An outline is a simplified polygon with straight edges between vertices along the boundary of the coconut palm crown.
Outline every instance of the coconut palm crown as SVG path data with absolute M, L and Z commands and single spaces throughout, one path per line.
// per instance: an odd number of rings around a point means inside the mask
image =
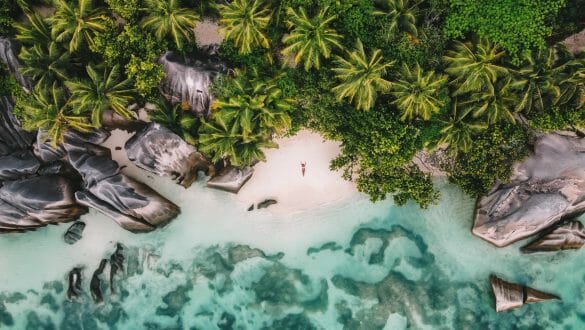
M 132 114 L 127 108 L 129 103 L 133 100 L 134 91 L 129 87 L 130 83 L 128 79 L 122 80 L 118 66 L 115 66 L 110 69 L 102 69 L 98 72 L 93 66 L 89 65 L 86 68 L 88 79 L 64 82 L 71 92 L 71 104 L 76 107 L 91 114 L 92 122 L 95 127 L 100 127 L 103 112 L 109 109 L 129 119 Z
M 357 110 L 368 110 L 373 107 L 378 93 L 390 91 L 391 86 L 391 82 L 383 78 L 388 68 L 392 66 L 394 62 L 385 62 L 379 49 L 374 50 L 369 58 L 365 51 L 362 43 L 358 38 L 355 50 L 348 53 L 349 58 L 345 59 L 338 56 L 336 59 L 337 67 L 333 69 L 336 77 L 341 83 L 332 89 L 339 101 L 347 98 L 349 102 L 354 104 Z
M 498 46 L 494 44 L 485 38 L 481 38 L 477 43 L 455 41 L 454 49 L 448 51 L 444 59 L 448 66 L 445 71 L 455 78 L 451 83 L 455 88 L 454 94 L 455 96 L 470 92 L 476 91 L 487 90 L 493 93 L 494 85 L 495 81 L 500 77 L 505 76 L 509 73 L 508 69 L 501 64 L 501 60 L 505 56 L 505 52 Z
M 111 21 L 102 9 L 94 9 L 93 0 L 79 0 L 76 7 L 68 1 L 62 0 L 55 0 L 56 6 L 56 11 L 53 17 L 52 36 L 57 42 L 67 42 L 70 53 L 77 52 L 85 42 L 90 46 L 94 46 L 94 36 L 96 32 L 104 32 L 108 27 Z
M 200 16 L 192 9 L 181 7 L 181 0 L 146 0 L 147 8 L 145 9 L 149 14 L 143 19 L 141 24 L 143 28 L 153 31 L 156 38 L 160 41 L 170 37 L 173 41 L 177 49 L 182 49 L 186 43 L 194 40 L 194 29 Z
M 416 118 L 420 118 L 428 121 L 433 113 L 438 113 L 444 104 L 439 95 L 444 86 L 446 81 L 445 77 L 435 75 L 434 71 L 424 73 L 418 62 L 414 68 L 412 68 L 405 64 L 403 64 L 399 81 L 393 82 L 391 94 L 397 99 L 393 102 L 403 113 L 401 120 L 411 120 Z
M 418 30 L 416 24 L 416 16 L 418 11 L 417 6 L 422 1 L 404 0 L 381 0 L 375 2 L 380 9 L 374 11 L 374 15 L 379 16 L 386 17 L 390 25 L 388 28 L 388 33 L 393 33 L 396 31 L 402 31 L 410 34 L 416 37 L 418 34 Z
M 221 30 L 227 40 L 232 40 L 241 54 L 248 54 L 256 47 L 260 47 L 269 48 L 269 40 L 266 34 L 266 29 L 271 19 L 272 13 L 262 0 L 235 0 L 227 4 L 218 5 L 218 10 L 221 16 L 219 21 L 222 26 Z
M 327 7 L 320 10 L 318 14 L 311 18 L 307 16 L 305 9 L 301 7 L 298 12 L 289 7 L 287 10 L 288 17 L 287 24 L 293 30 L 283 37 L 283 43 L 288 46 L 282 51 L 286 55 L 294 55 L 294 59 L 295 63 L 304 62 L 304 69 L 308 71 L 312 67 L 319 69 L 321 65 L 321 58 L 328 59 L 331 55 L 332 49 L 337 48 L 342 49 L 341 41 L 342 36 L 333 29 L 329 27 L 330 23 L 335 19 L 335 16 L 327 14 Z

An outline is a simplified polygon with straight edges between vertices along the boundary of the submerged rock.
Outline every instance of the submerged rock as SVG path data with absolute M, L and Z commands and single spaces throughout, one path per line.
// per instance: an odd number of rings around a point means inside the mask
M 81 215 L 87 212 L 86 208 L 76 203 L 74 195 L 76 187 L 69 179 L 56 175 L 49 175 L 13 181 L 6 181 L 0 189 L 0 231 L 19 231 L 37 228 L 49 224 L 65 222 L 76 220 Z
M 159 63 L 163 65 L 166 75 L 161 85 L 161 90 L 167 99 L 173 103 L 182 103 L 187 104 L 193 113 L 200 117 L 209 115 L 212 96 L 209 91 L 209 87 L 214 78 L 221 72 L 226 70 L 225 65 L 221 62 L 209 60 L 204 62 L 199 60 L 189 63 L 189 61 L 172 52 L 168 52 L 159 59 Z
M 254 170 L 252 167 L 247 167 L 243 169 L 240 169 L 230 166 L 223 168 L 220 172 L 207 182 L 207 186 L 213 188 L 219 189 L 234 193 L 237 193 L 246 182 L 253 176 Z
M 521 307 L 525 304 L 540 302 L 550 300 L 561 300 L 558 296 L 533 289 L 529 287 L 505 281 L 492 274 L 490 281 L 495 298 L 496 308 L 497 313 Z
M 75 267 L 69 272 L 68 277 L 68 284 L 67 295 L 68 299 L 72 299 L 78 297 L 81 292 L 81 268 L 77 267 Z
M 273 199 L 267 199 L 263 201 L 259 203 L 258 202 L 257 209 L 267 208 L 272 205 L 277 204 L 277 201 Z
M 125 149 L 129 159 L 139 167 L 145 170 L 160 176 L 171 176 L 175 178 L 179 184 L 187 188 L 196 180 L 198 171 L 207 171 L 210 164 L 193 146 L 187 143 L 180 137 L 167 128 L 157 123 L 150 123 L 128 140 L 125 145 Z
M 101 303 L 103 300 L 103 296 L 101 286 L 101 281 L 100 276 L 103 272 L 106 265 L 108 261 L 107 259 L 102 259 L 98 267 L 94 272 L 91 279 L 90 284 L 90 292 L 93 299 L 95 303 Z
M 123 252 L 124 249 L 120 243 L 117 243 L 115 252 L 110 256 L 110 288 L 112 293 L 115 293 L 114 284 L 114 278 L 118 271 L 124 271 L 124 264 L 125 258 Z
M 146 185 L 120 173 L 118 164 L 111 159 L 109 149 L 91 144 L 77 145 L 65 143 L 65 148 L 68 154 L 69 161 L 76 171 L 80 173 L 83 179 L 84 189 L 75 193 L 76 200 L 81 204 L 92 207 L 110 217 L 125 229 L 134 232 L 147 232 L 164 225 L 176 217 L 179 213 L 179 208 Z
M 550 231 L 539 238 L 522 247 L 521 250 L 527 253 L 536 252 L 555 251 L 571 249 L 580 249 L 585 243 L 585 229 L 582 223 L 578 221 L 569 221 L 555 227 Z
M 514 242 L 533 235 L 563 219 L 585 211 L 585 138 L 555 134 L 550 134 L 540 138 L 536 143 L 533 155 L 516 166 L 510 183 L 496 185 L 488 195 L 481 198 L 477 202 L 472 233 L 499 247 L 508 245 Z
M 82 238 L 82 233 L 85 227 L 86 226 L 84 222 L 79 221 L 74 223 L 69 227 L 69 228 L 64 235 L 64 240 L 67 244 L 71 244 L 71 245 L 75 243 Z
M 16 80 L 27 92 L 31 90 L 31 84 L 29 80 L 23 76 L 20 72 L 20 64 L 17 55 L 19 51 L 16 43 L 4 37 L 0 37 L 0 60 L 4 62 L 7 66 L 10 73 Z

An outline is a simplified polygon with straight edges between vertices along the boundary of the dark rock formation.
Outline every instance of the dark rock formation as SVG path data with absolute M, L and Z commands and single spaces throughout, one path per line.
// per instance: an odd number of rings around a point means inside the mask
M 67 295 L 68 299 L 72 299 L 78 297 L 81 291 L 81 268 L 77 267 L 75 267 L 69 272 L 68 277 L 68 284 Z
M 107 259 L 102 259 L 99 265 L 99 266 L 94 272 L 91 279 L 90 284 L 90 292 L 93 299 L 95 303 L 101 303 L 103 300 L 103 296 L 101 286 L 101 281 L 100 276 L 103 272 L 106 265 L 108 261 Z
M 15 43 L 8 39 L 0 36 L 0 60 L 4 62 L 7 66 L 10 73 L 23 88 L 27 91 L 31 91 L 31 86 L 30 81 L 23 76 L 20 72 L 20 64 L 17 57 L 18 52 L 18 48 Z
M 167 99 L 173 103 L 182 103 L 187 104 L 193 113 L 200 117 L 209 115 L 212 96 L 209 91 L 209 86 L 218 73 L 228 71 L 223 63 L 211 60 L 203 61 L 198 60 L 191 62 L 171 52 L 168 52 L 159 59 L 159 63 L 163 65 L 166 75 L 161 85 L 161 90 Z
M 6 181 L 0 189 L 0 231 L 20 231 L 43 226 L 49 224 L 72 221 L 88 211 L 85 207 L 77 204 L 74 197 L 76 187 L 69 179 L 55 175 L 49 175 L 14 181 Z
M 105 110 L 102 115 L 102 127 L 103 127 L 109 130 L 118 129 L 124 130 L 130 132 L 132 132 L 140 129 L 146 125 L 146 123 L 142 121 L 135 118 L 126 118 L 117 113 L 112 110 Z
M 542 236 L 522 247 L 521 250 L 526 253 L 537 252 L 555 251 L 571 249 L 580 249 L 585 243 L 585 229 L 581 222 L 577 221 L 569 221 L 556 226 Z
M 125 258 L 123 252 L 124 249 L 120 243 L 117 243 L 115 252 L 111 255 L 110 260 L 110 288 L 112 293 L 115 293 L 114 284 L 114 278 L 117 273 L 124 270 L 124 262 Z
M 254 170 L 251 166 L 243 169 L 240 169 L 230 166 L 227 167 L 223 168 L 220 172 L 207 182 L 207 186 L 213 188 L 219 189 L 234 193 L 237 193 L 246 182 L 252 177 Z
M 40 169 L 41 164 L 30 150 L 18 150 L 4 156 L 0 156 L 0 180 L 13 180 L 30 176 L 35 174 Z
M 532 288 L 509 282 L 503 280 L 492 274 L 490 281 L 495 298 L 496 310 L 498 312 L 506 311 L 512 309 L 518 308 L 526 304 L 540 302 L 550 300 L 561 300 L 558 296 L 532 289 Z
M 535 234 L 565 218 L 585 211 L 585 139 L 576 137 L 557 134 L 550 134 L 540 138 L 535 145 L 534 155 L 517 165 L 510 183 L 496 185 L 488 195 L 479 199 L 476 206 L 473 233 L 497 246 L 505 246 L 522 239 Z
M 86 226 L 84 222 L 78 221 L 74 223 L 73 223 L 64 234 L 64 240 L 67 244 L 71 244 L 71 245 L 75 243 L 82 238 L 82 233 L 85 227 Z
M 125 149 L 130 160 L 134 162 L 137 166 L 145 170 L 160 176 L 171 176 L 175 178 L 177 182 L 186 188 L 190 186 L 197 178 L 197 171 L 207 171 L 210 164 L 193 146 L 187 143 L 177 135 L 167 128 L 155 123 L 150 123 L 128 140 L 125 145 Z
M 0 155 L 6 155 L 11 153 L 14 151 L 22 149 L 28 149 L 34 139 L 34 135 L 23 130 L 17 120 L 12 113 L 13 105 L 11 100 L 5 96 L 0 96 Z
M 83 179 L 84 189 L 76 192 L 75 197 L 80 204 L 92 207 L 110 217 L 125 229 L 135 232 L 145 232 L 164 225 L 179 214 L 179 208 L 147 186 L 119 172 L 118 164 L 112 160 L 108 149 L 92 144 L 77 145 L 65 143 L 69 161 L 75 170 L 80 173 Z
M 277 204 L 277 201 L 273 199 L 267 199 L 263 201 L 259 203 L 258 202 L 257 209 L 267 208 L 272 205 Z

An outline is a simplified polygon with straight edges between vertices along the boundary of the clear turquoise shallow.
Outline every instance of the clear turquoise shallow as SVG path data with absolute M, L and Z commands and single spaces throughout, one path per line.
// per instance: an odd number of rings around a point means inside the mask
M 182 207 L 183 214 L 162 230 L 144 235 L 131 235 L 100 214 L 91 213 L 82 219 L 87 223 L 83 239 L 71 247 L 60 239 L 68 225 L 54 226 L 30 233 L 0 236 L 0 328 L 15 329 L 370 329 L 576 329 L 585 328 L 585 267 L 581 266 L 582 251 L 570 251 L 548 254 L 521 255 L 518 250 L 518 244 L 500 250 L 471 235 L 470 228 L 474 202 L 451 185 L 440 183 L 442 198 L 438 205 L 423 211 L 412 204 L 398 208 L 388 201 L 373 204 L 360 194 L 311 210 L 276 217 L 266 210 L 250 212 L 233 195 L 204 188 L 201 181 L 186 191 L 162 178 L 152 178 L 147 182 Z M 530 305 L 508 313 L 496 314 L 488 277 L 492 274 L 560 295 L 563 301 Z M 112 253 L 118 241 L 126 247 L 128 265 L 123 275 L 115 279 L 115 294 L 104 284 L 105 303 L 95 305 L 89 294 L 89 279 L 102 258 Z M 84 296 L 74 301 L 65 298 L 67 272 L 74 266 L 84 266 Z

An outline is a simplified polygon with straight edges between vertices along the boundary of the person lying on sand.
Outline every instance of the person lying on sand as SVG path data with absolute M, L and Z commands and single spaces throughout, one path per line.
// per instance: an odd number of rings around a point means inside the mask
M 301 172 L 303 177 L 305 176 L 306 166 L 306 162 L 301 162 Z

